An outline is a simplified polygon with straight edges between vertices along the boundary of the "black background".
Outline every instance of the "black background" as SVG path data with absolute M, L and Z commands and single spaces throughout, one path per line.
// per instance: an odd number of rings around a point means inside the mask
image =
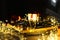
M 15 15 L 19 16 L 17 15 L 24 16 L 25 13 L 37 11 L 42 13 L 41 14 L 45 15 L 46 9 L 47 8 L 48 8 L 56 12 L 58 12 L 59 7 L 59 3 L 60 1 L 58 0 L 58 2 L 56 6 L 56 7 L 51 6 L 50 1 L 48 0 L 2 0 L 1 5 L 2 3 L 1 7 L 1 11 L 2 10 L 0 14 L 1 18 L 5 18 L 9 17 L 13 15 Z
M 2 16 L 3 14 L 6 15 L 22 15 L 26 13 L 39 10 L 39 11 L 44 10 L 47 6 L 47 1 L 43 0 L 4 0 L 6 1 L 2 1 Z

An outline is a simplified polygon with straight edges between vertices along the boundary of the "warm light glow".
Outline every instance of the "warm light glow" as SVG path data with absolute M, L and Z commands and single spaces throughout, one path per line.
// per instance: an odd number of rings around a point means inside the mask
M 37 19 L 37 14 L 33 14 L 33 21 L 36 21 Z
M 7 22 L 8 22 L 8 20 L 4 20 Z
M 22 20 L 21 19 L 20 15 L 19 17 L 18 15 L 18 21 Z
M 31 18 L 32 14 L 28 14 L 28 20 L 31 21 L 32 20 L 32 16 Z
M 30 21 L 33 20 L 31 21 L 36 21 L 37 19 L 37 14 L 28 14 L 28 20 Z
M 3 22 L 1 21 L 0 21 L 1 24 Z
M 29 32 L 34 32 L 34 30 L 32 29 L 30 29 Z
M 14 23 L 14 21 L 11 21 L 11 23 Z
M 31 33 L 33 30 L 30 30 Z
M 56 23 L 56 20 L 55 19 L 51 19 L 51 22 Z
M 3 23 L 2 22 L 2 26 L 5 26 L 7 24 Z
M 41 40 L 39 37 L 38 40 Z
M 52 0 L 52 2 L 56 3 L 56 0 Z

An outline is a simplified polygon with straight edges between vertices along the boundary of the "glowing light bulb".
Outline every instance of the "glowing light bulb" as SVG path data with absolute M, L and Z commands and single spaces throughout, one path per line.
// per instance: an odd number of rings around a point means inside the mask
M 41 40 L 39 37 L 38 40 Z
M 29 21 L 33 19 L 31 17 L 32 15 L 32 14 L 28 14 L 28 19 Z
M 56 0 L 52 0 L 52 2 L 56 3 Z
M 37 14 L 33 14 L 33 20 L 36 21 L 37 19 Z

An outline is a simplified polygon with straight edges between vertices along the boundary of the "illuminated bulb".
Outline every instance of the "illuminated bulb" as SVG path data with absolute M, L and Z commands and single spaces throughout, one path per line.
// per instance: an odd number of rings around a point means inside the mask
M 4 39 L 7 40 L 9 39 Z
M 22 20 L 21 19 L 20 15 L 19 17 L 18 15 L 18 21 Z
M 11 23 L 14 23 L 14 21 L 11 21 Z
M 53 18 L 52 20 L 51 18 L 51 22 L 54 22 Z
M 28 19 L 29 21 L 33 19 L 31 17 L 32 15 L 32 14 L 28 14 Z
M 48 37 L 48 40 L 54 40 L 54 37 L 50 36 L 52 37 Z
M 24 38 L 24 40 L 28 39 L 26 38 Z
M 27 27 L 27 30 L 29 30 L 29 27 Z
M 44 34 L 41 35 L 44 36 Z
M 55 40 L 54 37 L 54 33 L 53 35 L 52 31 L 50 31 L 49 40 Z
M 59 35 L 55 34 L 55 40 L 58 40 L 58 36 Z
M 39 37 L 38 40 L 41 40 Z
M 47 31 L 46 33 L 48 33 Z
M 2 26 L 5 26 L 7 24 L 3 23 Z
M 8 29 L 9 31 L 11 30 L 9 29 Z
M 43 33 L 42 35 L 42 39 L 45 40 L 45 37 Z
M 8 20 L 4 20 L 7 22 L 8 22 Z
M 1 21 L 0 21 L 1 24 L 3 22 Z
M 52 2 L 56 3 L 56 0 L 52 0 Z
M 24 29 L 22 28 L 19 30 L 22 31 Z
M 30 29 L 30 32 L 34 32 L 34 30 Z
M 32 32 L 32 30 L 29 31 Z
M 36 21 L 37 19 L 37 14 L 33 14 L 33 21 Z

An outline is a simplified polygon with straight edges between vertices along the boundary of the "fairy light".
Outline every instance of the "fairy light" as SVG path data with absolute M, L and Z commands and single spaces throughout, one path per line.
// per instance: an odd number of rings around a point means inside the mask
M 31 15 L 32 16 L 31 12 L 29 15 L 28 13 L 28 20 L 31 21 L 32 19 Z
M 56 0 L 52 0 L 52 2 L 56 3 Z
M 37 14 L 33 14 L 33 19 L 32 17 L 33 21 L 35 21 L 37 20 Z
M 18 15 L 18 21 L 22 20 L 21 19 L 20 15 L 19 17 Z
M 38 40 L 41 40 L 39 37 Z

